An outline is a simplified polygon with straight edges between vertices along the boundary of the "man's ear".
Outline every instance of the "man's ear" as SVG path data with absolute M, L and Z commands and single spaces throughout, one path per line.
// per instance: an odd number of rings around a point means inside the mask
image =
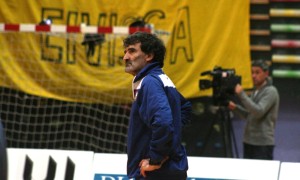
M 266 75 L 269 76 L 269 71 L 265 71 Z
M 148 54 L 146 54 L 146 61 L 149 62 L 154 58 L 154 54 L 152 53 Z

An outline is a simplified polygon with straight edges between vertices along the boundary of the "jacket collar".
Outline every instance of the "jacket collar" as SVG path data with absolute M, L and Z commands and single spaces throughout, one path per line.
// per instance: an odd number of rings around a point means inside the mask
M 150 73 L 150 71 L 160 71 L 160 72 L 162 71 L 160 67 L 159 68 L 159 63 L 155 62 L 151 63 L 145 66 L 134 78 L 133 82 L 135 82 L 141 79 L 146 76 L 146 75 Z

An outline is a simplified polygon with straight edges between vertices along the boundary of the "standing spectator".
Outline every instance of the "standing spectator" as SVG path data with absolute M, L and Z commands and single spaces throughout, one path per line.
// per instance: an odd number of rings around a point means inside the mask
M 132 86 L 133 100 L 130 117 L 128 133 L 127 152 L 128 156 L 127 169 L 127 173 L 129 178 L 153 180 L 164 180 L 168 179 L 177 180 L 185 180 L 187 176 L 188 163 L 185 149 L 181 144 L 182 130 L 182 126 L 188 121 L 191 109 L 191 104 L 178 92 L 173 83 L 162 70 L 164 63 L 166 49 L 162 41 L 156 35 L 143 32 L 137 32 L 128 36 L 124 41 L 124 55 L 123 59 L 125 63 L 125 72 L 134 75 Z
M 231 101 L 229 103 L 229 109 L 233 110 L 234 113 L 239 115 L 242 118 L 246 119 L 246 126 L 244 132 L 243 144 L 244 152 L 244 158 L 251 159 L 262 159 L 273 160 L 273 153 L 275 142 L 274 136 L 275 126 L 278 114 L 279 102 L 279 95 L 277 89 L 272 84 L 271 78 L 269 76 L 269 67 L 264 61 L 258 60 L 252 62 L 252 77 L 255 88 L 250 97 L 246 94 L 241 85 L 236 85 L 235 91 L 242 105 L 238 105 Z

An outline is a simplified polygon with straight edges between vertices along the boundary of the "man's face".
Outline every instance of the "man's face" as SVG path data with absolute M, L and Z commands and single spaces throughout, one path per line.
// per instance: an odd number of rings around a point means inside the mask
M 263 71 L 263 69 L 262 68 L 257 66 L 253 66 L 252 69 L 252 76 L 253 82 L 256 87 L 260 87 L 262 84 L 263 86 L 263 84 L 268 76 L 269 72 L 268 74 L 268 71 Z
M 125 72 L 126 72 L 135 76 L 136 75 L 152 60 L 153 56 L 151 55 L 146 54 L 143 52 L 142 51 L 140 47 L 141 45 L 141 43 L 135 43 L 137 44 L 130 45 L 127 47 L 126 47 L 124 51 L 124 55 L 123 59 L 125 63 Z

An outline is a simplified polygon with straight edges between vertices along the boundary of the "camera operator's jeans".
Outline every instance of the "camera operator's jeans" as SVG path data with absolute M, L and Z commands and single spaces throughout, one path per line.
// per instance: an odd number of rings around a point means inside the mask
M 262 146 L 252 145 L 245 143 L 244 144 L 244 158 L 247 159 L 258 159 L 269 160 L 273 160 L 273 154 L 274 146 L 272 145 L 268 145 Z
M 6 140 L 4 130 L 0 119 L 0 179 L 3 180 L 7 180 L 7 159 L 6 144 Z

